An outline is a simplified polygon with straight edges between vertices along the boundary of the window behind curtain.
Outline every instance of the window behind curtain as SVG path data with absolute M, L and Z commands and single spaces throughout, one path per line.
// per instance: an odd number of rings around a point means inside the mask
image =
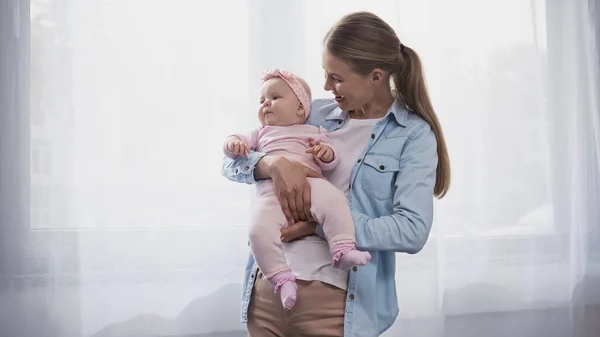
M 57 299 L 64 298 L 63 308 L 54 310 L 62 323 L 80 319 L 82 335 L 87 336 L 111 324 L 149 312 L 165 319 L 178 316 L 190 303 L 229 284 L 234 286 L 222 303 L 202 304 L 230 314 L 220 322 L 194 323 L 192 331 L 240 326 L 231 310 L 237 308 L 239 288 L 248 251 L 246 225 L 253 188 L 227 181 L 221 174 L 222 142 L 227 134 L 248 130 L 255 117 L 256 107 L 249 104 L 249 81 L 248 10 L 246 2 L 219 1 L 208 3 L 193 0 L 163 1 L 130 0 L 124 1 L 103 1 L 31 0 L 31 45 L 31 136 L 30 163 L 31 179 L 30 242 L 36 263 L 28 263 L 27 270 L 54 293 Z

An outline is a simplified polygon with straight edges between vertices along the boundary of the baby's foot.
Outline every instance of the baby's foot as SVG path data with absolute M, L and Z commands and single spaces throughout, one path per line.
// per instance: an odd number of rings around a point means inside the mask
M 283 306 L 287 310 L 292 309 L 295 305 L 297 297 L 297 286 L 296 282 L 292 281 L 288 281 L 281 286 L 280 290 L 280 294 Z
M 363 266 L 369 263 L 371 259 L 371 256 L 369 252 L 365 252 L 354 249 L 345 253 L 341 256 L 340 260 L 334 263 L 334 267 L 343 270 L 348 270 L 355 265 Z

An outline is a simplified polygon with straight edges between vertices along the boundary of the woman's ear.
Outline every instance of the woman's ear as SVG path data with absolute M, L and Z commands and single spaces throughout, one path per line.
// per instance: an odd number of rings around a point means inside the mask
M 383 71 L 384 70 L 378 69 L 380 68 L 376 68 L 371 71 L 369 80 L 371 85 L 379 85 L 383 82 L 384 76 L 385 75 Z

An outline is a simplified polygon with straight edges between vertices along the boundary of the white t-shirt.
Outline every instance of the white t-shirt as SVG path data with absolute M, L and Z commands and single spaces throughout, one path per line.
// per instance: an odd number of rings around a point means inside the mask
M 345 290 L 347 285 L 348 272 L 333 268 L 328 243 L 318 236 L 310 236 L 283 245 L 287 262 L 298 279 L 310 281 L 315 280 L 330 284 Z M 347 119 L 346 124 L 339 129 L 328 134 L 339 158 L 339 162 L 335 169 L 323 174 L 333 185 L 344 192 L 347 198 L 349 191 L 350 173 L 359 156 L 367 145 L 374 127 L 382 118 L 376 119 Z

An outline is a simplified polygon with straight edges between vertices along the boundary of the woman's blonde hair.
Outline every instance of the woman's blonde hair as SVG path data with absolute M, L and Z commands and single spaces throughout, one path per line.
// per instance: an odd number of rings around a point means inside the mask
M 429 125 L 433 131 L 437 140 L 438 162 L 436 172 L 436 182 L 434 188 L 434 195 L 440 199 L 447 193 L 450 183 L 450 166 L 448 153 L 441 126 L 430 100 L 423 73 L 420 59 L 415 51 L 401 43 L 393 28 L 376 15 L 368 12 L 356 12 L 345 16 L 331 28 L 324 38 L 324 46 L 328 52 L 342 60 L 356 73 L 366 75 L 376 68 L 389 72 L 394 83 L 394 98 L 401 100 L 410 110 L 424 119 Z

